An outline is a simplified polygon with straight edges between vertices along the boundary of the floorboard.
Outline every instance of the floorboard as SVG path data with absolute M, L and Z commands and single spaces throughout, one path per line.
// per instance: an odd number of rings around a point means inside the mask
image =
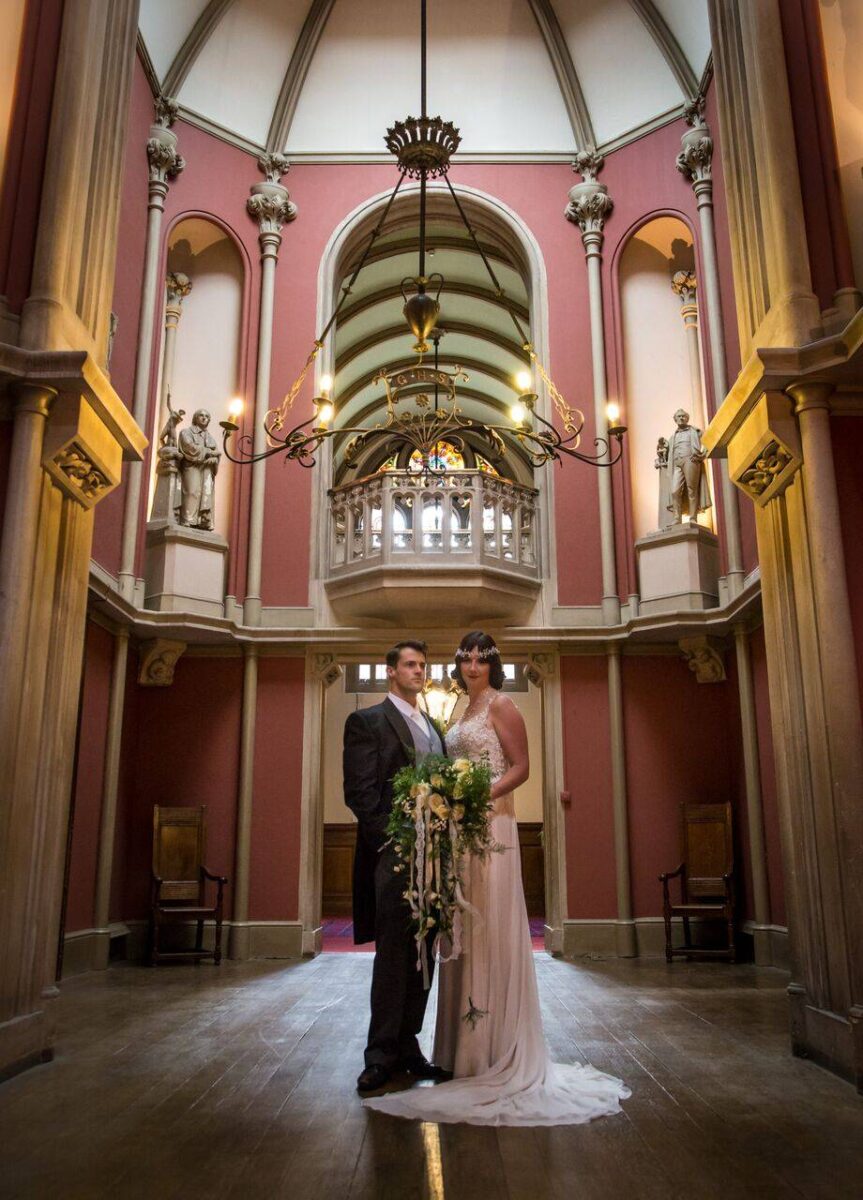
M 57 1003 L 58 1052 L 54 1061 L 0 1085 L 0 1196 L 5 1200 L 196 1200 L 250 1200 L 305 1196 L 318 1200 L 552 1200 L 746 1199 L 834 1200 L 863 1198 L 863 1101 L 848 1084 L 789 1054 L 784 974 L 743 964 L 555 960 L 543 953 L 535 956 L 547 1039 L 556 1060 L 590 1062 L 625 1079 L 634 1092 L 620 1116 L 576 1128 L 496 1129 L 405 1122 L 363 1110 L 355 1091 L 368 1018 L 370 955 L 341 952 L 293 963 L 171 965 L 153 969 L 123 965 L 68 981 Z M 425 1027 L 433 1027 L 433 997 Z

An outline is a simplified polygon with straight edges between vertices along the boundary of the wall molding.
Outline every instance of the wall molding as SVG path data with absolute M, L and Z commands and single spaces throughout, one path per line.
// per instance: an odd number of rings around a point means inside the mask
M 127 922 L 114 922 L 105 929 L 90 928 L 66 933 L 64 939 L 62 979 L 87 972 L 107 969 L 110 959 L 110 943 L 116 938 L 126 938 L 125 960 L 142 963 L 146 954 L 148 921 L 144 920 L 131 920 Z M 303 955 L 303 927 L 299 921 L 263 921 L 235 922 L 225 920 L 223 924 L 223 947 L 231 946 L 230 930 L 239 929 L 246 931 L 242 941 L 248 944 L 249 953 L 241 959 L 300 959 Z M 209 921 L 205 925 L 204 946 L 213 947 L 214 923 Z M 177 928 L 187 928 L 189 944 L 193 943 L 196 926 L 194 922 L 178 923 Z M 230 961 L 242 961 L 232 958 L 225 952 L 225 958 Z
M 618 958 L 618 926 L 631 924 L 610 918 L 594 919 L 566 919 L 563 923 L 563 954 L 565 958 L 593 957 L 602 958 Z M 789 970 L 788 930 L 785 926 L 773 925 L 757 926 L 753 921 L 744 921 L 739 926 L 739 933 L 754 938 L 755 965 L 774 967 L 785 971 Z M 634 918 L 638 958 L 663 958 L 665 945 L 664 920 L 659 916 Z M 672 923 L 676 934 L 680 934 L 683 922 L 676 918 Z

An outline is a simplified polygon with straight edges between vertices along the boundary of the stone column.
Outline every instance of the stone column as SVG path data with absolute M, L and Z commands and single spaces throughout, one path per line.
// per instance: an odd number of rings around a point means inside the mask
M 248 213 L 258 222 L 261 253 L 261 283 L 254 419 L 253 449 L 256 454 L 263 451 L 267 444 L 263 422 L 270 407 L 270 370 L 271 364 L 275 275 L 283 224 L 295 220 L 298 210 L 280 180 L 289 168 L 288 160 L 282 155 L 266 154 L 257 160 L 266 177 L 264 182 L 253 184 L 247 206 Z M 258 625 L 261 618 L 261 579 L 266 469 L 266 462 L 257 462 L 252 468 L 250 518 L 244 624 Z
M 700 248 L 708 310 L 710 362 L 716 408 L 724 401 L 728 388 L 724 348 L 724 327 L 717 261 L 712 197 L 713 193 L 712 170 L 713 141 L 704 119 L 704 98 L 699 97 L 688 104 L 684 114 L 690 127 L 683 135 L 681 141 L 682 148 L 677 158 L 677 168 L 692 185 L 698 209 L 700 228 Z M 737 493 L 726 471 L 721 472 L 727 560 L 727 581 L 730 597 L 738 595 L 742 588 L 744 576 Z
M 0 921 L 0 1077 L 51 1056 L 53 1039 L 50 1004 L 54 985 L 72 777 L 94 506 L 119 483 L 123 460 L 140 459 L 147 442 L 104 374 L 114 279 L 125 138 L 137 32 L 138 0 L 80 0 L 65 6 L 55 73 L 46 164 L 46 185 L 42 190 L 30 293 L 23 308 L 18 346 L 0 343 L 0 394 L 12 401 L 14 422 L 0 557 Z
M 228 956 L 233 959 L 246 960 L 250 957 L 250 940 L 248 923 L 249 907 L 251 824 L 253 800 L 258 661 L 257 646 L 247 643 L 244 647 L 244 673 L 241 724 L 241 737 L 234 876 L 234 891 Z
M 151 127 L 146 149 L 149 166 L 148 219 L 136 365 L 133 392 L 133 415 L 139 427 L 146 427 L 152 359 L 154 328 L 158 289 L 162 221 L 169 184 L 186 166 L 177 149 L 177 136 L 171 130 L 177 111 L 177 102 L 159 96 L 155 101 L 156 121 Z M 143 468 L 143 464 L 133 462 L 128 471 L 124 513 L 119 580 L 121 594 L 128 600 L 133 599 L 135 584 L 135 565 Z
M 833 381 L 845 390 L 853 377 L 860 381 L 860 365 L 853 362 L 855 350 L 838 338 L 814 343 L 798 355 L 791 347 L 776 355 L 774 367 L 765 352 L 754 360 L 760 370 L 742 374 L 704 435 L 707 449 L 727 453 L 731 478 L 755 506 L 771 704 L 771 715 L 782 840 L 792 977 L 789 991 L 793 1050 L 826 1065 L 863 1087 L 863 882 L 859 850 L 863 842 L 863 809 L 860 804 L 860 781 L 863 776 L 863 723 L 842 532 L 843 517 L 837 490 L 829 417 Z
M 702 431 L 706 424 L 701 372 L 698 324 L 697 285 L 695 273 L 685 271 L 677 271 L 672 278 L 672 289 L 681 301 L 681 314 L 683 321 L 688 353 L 691 397 L 690 401 L 693 423 Z
M 573 170 L 583 175 L 583 181 L 571 188 L 565 216 L 580 227 L 587 260 L 594 390 L 594 412 L 596 437 L 608 439 L 607 388 L 601 264 L 605 221 L 613 209 L 613 203 L 604 184 L 599 183 L 597 177 L 604 161 L 603 156 L 593 148 L 578 153 L 573 163 Z M 620 604 L 617 585 L 612 480 L 609 468 L 597 468 L 602 561 L 603 613 L 605 624 L 617 624 L 620 620 Z
M 0 387 L 21 373 L 25 379 L 12 385 L 16 408 L 8 497 L 0 556 L 0 674 L 8 685 L 0 689 L 0 969 L 0 1075 L 50 1056 L 53 1037 L 52 1018 L 46 1003 L 56 992 L 54 982 L 72 777 L 94 506 L 119 483 L 122 458 L 142 454 L 145 441 L 119 398 L 86 354 L 64 351 L 29 352 L 0 346 Z
M 753 889 L 753 902 L 755 923 L 754 940 L 755 960 L 757 964 L 772 965 L 773 957 L 768 926 L 771 919 L 768 884 L 760 772 L 758 735 L 748 631 L 744 624 L 737 624 L 734 629 L 739 697 L 740 705 L 750 864 Z
M 636 932 L 633 916 L 631 892 L 625 742 L 623 712 L 621 656 L 619 643 L 608 646 L 608 676 L 611 743 L 612 793 L 613 810 L 617 911 L 616 945 L 618 957 L 634 957 L 638 954 Z
M 115 635 L 104 764 L 101 813 L 94 910 L 94 920 L 98 941 L 93 963 L 94 968 L 101 969 L 108 966 L 110 946 L 109 922 L 110 918 L 110 892 L 113 872 L 116 818 L 129 640 L 129 629 L 120 629 Z
M 160 405 L 157 423 L 157 430 L 161 428 L 168 414 L 168 402 L 172 386 L 177 333 L 182 311 L 183 302 L 191 292 L 193 283 L 184 273 L 172 272 L 166 276 L 166 291 L 164 347 L 163 354 Z

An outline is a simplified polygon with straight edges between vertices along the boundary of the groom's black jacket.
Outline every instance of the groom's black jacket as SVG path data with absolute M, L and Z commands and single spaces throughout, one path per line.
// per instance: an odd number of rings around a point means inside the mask
M 392 780 L 397 771 L 415 760 L 414 744 L 406 722 L 394 704 L 388 698 L 380 704 L 351 713 L 345 724 L 343 766 L 345 803 L 357 817 L 358 829 L 353 878 L 353 904 L 354 938 L 356 944 L 375 940 L 375 868 L 381 848 L 386 840 L 385 830 L 392 805 Z

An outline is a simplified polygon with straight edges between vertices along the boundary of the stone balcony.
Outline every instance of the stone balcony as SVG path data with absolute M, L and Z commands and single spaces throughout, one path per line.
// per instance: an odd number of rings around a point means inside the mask
M 423 627 L 495 621 L 518 624 L 528 619 L 540 589 L 538 491 L 476 469 L 461 469 L 437 476 L 406 470 L 386 471 L 331 489 L 326 588 L 339 619 Z

